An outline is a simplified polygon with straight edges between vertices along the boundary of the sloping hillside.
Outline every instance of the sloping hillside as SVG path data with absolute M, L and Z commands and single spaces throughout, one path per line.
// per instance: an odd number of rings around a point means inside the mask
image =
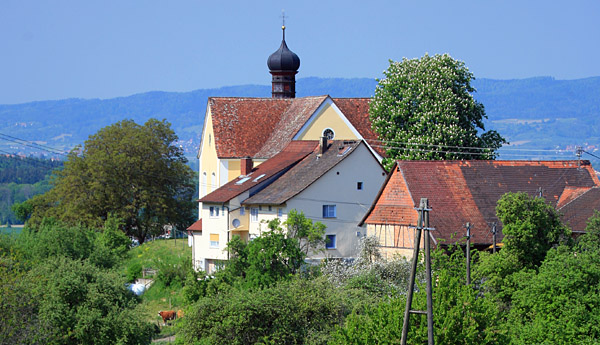
M 152 117 L 169 120 L 179 137 L 188 157 L 193 160 L 199 144 L 207 98 L 213 96 L 270 97 L 270 85 L 243 85 L 211 89 L 204 89 L 178 93 L 157 91 L 110 99 L 72 99 L 35 102 L 13 105 L 0 105 L 0 132 L 65 150 L 84 142 L 87 137 L 103 127 L 120 120 L 129 118 L 141 123 Z M 474 85 L 478 91 L 474 96 L 484 104 L 489 118 L 487 126 L 496 130 L 521 147 L 541 149 L 567 148 L 568 146 L 585 145 L 591 150 L 600 143 L 600 77 L 571 80 L 558 80 L 548 77 L 514 80 L 476 79 Z M 309 77 L 299 79 L 297 84 L 298 96 L 330 94 L 335 97 L 371 97 L 377 83 L 375 79 L 363 78 L 346 79 Z M 5 140 L 0 140 L 0 150 L 16 153 L 50 153 Z M 531 158 L 540 158 L 533 153 Z

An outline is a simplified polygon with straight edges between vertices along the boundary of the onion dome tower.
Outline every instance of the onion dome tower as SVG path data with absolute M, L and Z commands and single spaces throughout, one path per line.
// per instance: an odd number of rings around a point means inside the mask
M 285 39 L 285 24 L 282 26 L 283 38 L 279 49 L 269 56 L 267 61 L 267 65 L 272 76 L 272 98 L 295 98 L 295 75 L 297 74 L 300 64 L 300 58 L 288 48 Z

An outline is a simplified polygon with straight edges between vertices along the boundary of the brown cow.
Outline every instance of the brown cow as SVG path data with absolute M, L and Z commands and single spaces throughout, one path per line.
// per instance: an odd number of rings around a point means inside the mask
M 175 311 L 170 310 L 168 311 L 160 311 L 159 310 L 158 315 L 162 317 L 163 321 L 163 325 L 164 327 L 167 323 L 167 321 L 176 319 L 177 315 Z

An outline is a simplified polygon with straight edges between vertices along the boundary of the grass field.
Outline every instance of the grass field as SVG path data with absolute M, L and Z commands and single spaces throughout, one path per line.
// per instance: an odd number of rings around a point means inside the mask
M 129 258 L 123 263 L 122 270 L 127 274 L 128 270 L 139 268 L 149 273 L 145 275 L 145 278 L 155 278 L 153 271 L 158 271 L 162 267 L 171 267 L 183 265 L 191 265 L 192 255 L 192 249 L 187 244 L 187 239 L 164 239 L 145 243 L 137 247 L 130 250 L 128 254 Z M 167 287 L 159 281 L 155 280 L 148 290 L 142 296 L 142 302 L 137 311 L 149 321 L 162 324 L 162 320 L 158 315 L 158 311 L 163 310 L 173 310 L 184 309 L 181 294 L 182 282 L 175 282 Z M 174 331 L 172 327 L 166 327 L 161 331 L 161 336 L 168 335 Z
M 23 225 L 13 225 L 10 227 L 8 227 L 4 225 L 0 226 L 0 234 L 13 234 L 17 235 L 21 233 L 23 229 Z

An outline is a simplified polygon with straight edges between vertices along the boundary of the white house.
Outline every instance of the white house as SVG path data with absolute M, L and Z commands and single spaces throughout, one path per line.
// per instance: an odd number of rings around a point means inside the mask
M 325 224 L 328 243 L 323 251 L 310 254 L 310 258 L 339 257 L 356 257 L 359 237 L 364 236 L 358 224 L 370 206 L 386 177 L 386 173 L 371 149 L 362 140 L 332 141 L 322 139 L 320 143 L 316 141 L 292 141 L 283 151 L 254 168 L 250 158 L 241 161 L 242 175 L 202 198 L 202 231 L 194 231 L 194 268 L 212 273 L 223 260 L 228 260 L 226 244 L 235 234 L 248 241 L 266 231 L 266 222 L 277 217 L 285 222 L 289 210 L 295 209 L 303 212 L 308 218 Z

